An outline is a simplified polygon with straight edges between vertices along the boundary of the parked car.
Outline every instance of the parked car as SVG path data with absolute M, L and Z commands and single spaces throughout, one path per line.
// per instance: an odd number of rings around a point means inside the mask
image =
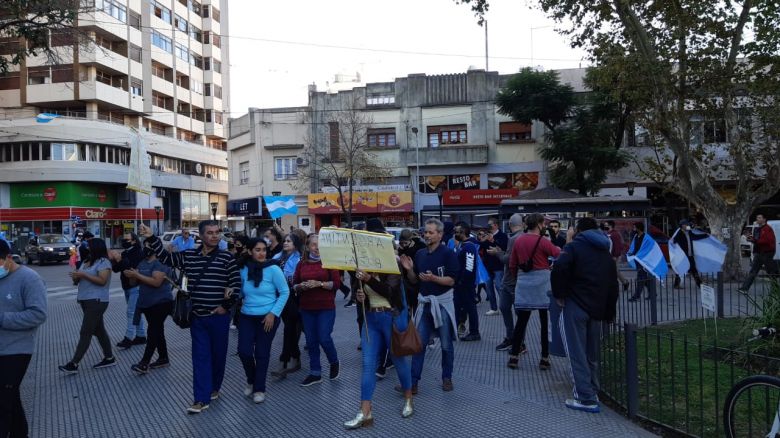
M 25 253 L 28 265 L 37 261 L 41 266 L 48 262 L 60 262 L 69 260 L 70 256 L 70 251 L 74 247 L 67 238 L 61 235 L 53 234 L 42 234 L 31 239 L 25 249 Z

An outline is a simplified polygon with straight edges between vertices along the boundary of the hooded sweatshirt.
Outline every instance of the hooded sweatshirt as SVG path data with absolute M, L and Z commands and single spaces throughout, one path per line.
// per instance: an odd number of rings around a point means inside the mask
M 587 230 L 576 235 L 572 242 L 566 245 L 553 266 L 551 277 L 552 293 L 556 299 L 573 300 L 594 320 L 611 320 L 615 317 L 618 294 L 618 284 L 616 267 L 609 250 L 610 246 L 609 238 L 598 230 Z

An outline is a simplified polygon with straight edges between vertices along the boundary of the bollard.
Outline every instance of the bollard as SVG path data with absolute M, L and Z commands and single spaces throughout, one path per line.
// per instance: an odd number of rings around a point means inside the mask
M 633 419 L 636 417 L 639 406 L 639 388 L 638 365 L 637 330 L 636 325 L 626 322 L 624 326 L 626 365 L 627 401 L 628 418 Z

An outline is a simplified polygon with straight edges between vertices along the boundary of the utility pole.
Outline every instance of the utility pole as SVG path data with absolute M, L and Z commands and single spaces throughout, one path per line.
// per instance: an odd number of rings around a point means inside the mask
M 488 21 L 486 20 L 484 21 L 485 41 L 485 72 L 489 71 L 489 66 L 488 45 Z

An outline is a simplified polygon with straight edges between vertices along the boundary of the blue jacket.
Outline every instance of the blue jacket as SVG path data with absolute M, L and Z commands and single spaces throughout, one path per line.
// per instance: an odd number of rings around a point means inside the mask
M 563 250 L 553 266 L 551 277 L 552 293 L 556 299 L 573 300 L 595 320 L 611 320 L 615 318 L 618 293 L 618 285 L 616 265 L 609 251 L 610 241 L 600 230 L 589 230 L 577 234 L 572 242 L 564 246 Z
M 456 251 L 460 268 L 460 272 L 456 282 L 456 287 L 461 288 L 474 288 L 476 283 L 477 275 L 477 260 L 479 253 L 479 244 L 474 238 L 470 238 L 459 245 Z

